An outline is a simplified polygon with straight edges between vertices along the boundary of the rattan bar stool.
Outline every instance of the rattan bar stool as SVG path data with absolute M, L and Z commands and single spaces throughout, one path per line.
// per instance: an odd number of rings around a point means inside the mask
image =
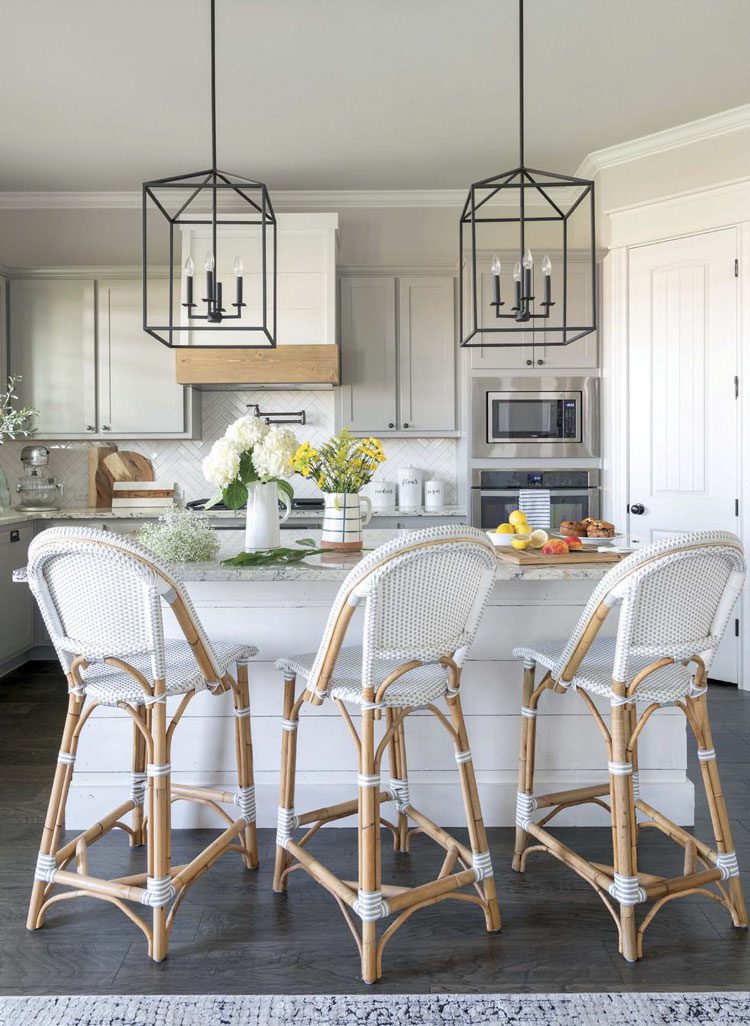
M 516 647 L 513 653 L 524 661 L 523 698 L 514 869 L 523 872 L 530 852 L 548 852 L 569 866 L 595 889 L 618 925 L 620 953 L 630 962 L 642 957 L 644 931 L 664 905 L 677 897 L 698 893 L 716 900 L 728 910 L 736 927 L 747 927 L 748 921 L 730 823 L 720 782 L 707 709 L 707 674 L 746 576 L 740 541 L 729 532 L 695 532 L 654 544 L 629 556 L 606 574 L 595 590 L 569 639 Z M 681 708 L 697 740 L 699 762 L 713 826 L 715 849 L 681 828 L 640 797 L 637 743 L 653 712 L 666 705 Z M 592 715 L 607 747 L 609 782 L 546 795 L 533 794 L 536 721 L 539 701 L 546 691 L 560 692 L 576 691 Z M 548 832 L 546 825 L 561 810 L 588 802 L 604 807 L 612 818 L 613 866 L 587 861 Z M 655 828 L 684 848 L 684 872 L 678 877 L 666 877 L 638 872 L 638 833 L 645 828 Z M 620 607 L 616 638 L 597 638 L 600 628 L 614 607 Z M 609 727 L 590 696 L 608 697 L 612 706 Z M 652 904 L 638 925 L 636 907 L 648 901 Z M 547 671 L 539 684 L 534 684 L 537 663 Z M 536 822 L 530 817 L 539 810 L 544 815 Z
M 361 955 L 362 978 L 369 984 L 380 978 L 383 947 L 415 910 L 451 898 L 477 904 L 483 911 L 487 931 L 498 931 L 501 925 L 491 862 L 460 698 L 461 671 L 496 574 L 496 556 L 484 533 L 469 527 L 440 527 L 408 534 L 371 552 L 346 578 L 333 605 L 319 652 L 283 658 L 276 664 L 284 673 L 283 744 L 274 890 L 283 892 L 291 871 L 301 867 L 334 896 L 351 929 Z M 302 705 L 318 706 L 327 699 L 336 703 L 353 741 L 358 760 L 358 798 L 298 815 L 294 807 L 297 734 Z M 407 772 L 404 724 L 409 714 L 419 708 L 430 710 L 449 734 L 455 750 L 471 847 L 458 841 L 411 804 Z M 439 878 L 412 888 L 388 885 L 381 882 L 381 823 L 392 832 L 395 851 L 408 852 L 412 834 L 422 831 L 446 851 Z M 308 851 L 308 843 L 322 825 L 353 815 L 358 816 L 358 879 L 342 880 Z M 362 646 L 341 648 L 356 607 L 363 610 Z M 390 769 L 389 785 L 381 786 L 381 762 L 387 750 Z M 396 823 L 381 817 L 381 804 L 395 802 Z M 358 733 L 347 706 L 360 706 L 360 729 Z M 395 916 L 378 940 L 378 920 Z M 375 720 L 385 714 L 383 735 L 377 740 Z M 306 682 L 301 694 L 296 697 L 296 677 Z M 448 717 L 435 703 L 446 700 Z M 299 840 L 293 837 L 294 828 L 305 830 Z
M 68 682 L 68 711 L 38 857 L 27 921 L 29 930 L 42 927 L 47 910 L 59 901 L 83 896 L 111 902 L 145 933 L 150 956 L 157 962 L 165 958 L 174 915 L 189 886 L 226 851 L 239 852 L 248 870 L 258 866 L 247 662 L 258 650 L 246 644 L 210 644 L 184 589 L 152 553 L 130 540 L 91 528 L 55 528 L 43 532 L 31 543 L 25 576 L 38 603 Z M 132 779 L 130 797 L 72 840 L 60 845 L 65 811 L 81 731 L 96 706 L 119 707 L 133 722 Z M 217 694 L 231 691 L 234 700 L 238 783 L 237 792 L 171 783 L 170 749 L 175 729 L 195 693 L 206 688 Z M 171 865 L 170 846 L 171 803 L 182 799 L 212 807 L 226 827 L 199 855 L 185 865 Z M 131 846 L 147 845 L 147 872 L 105 880 L 89 874 L 90 847 L 115 827 L 128 833 Z M 162 616 L 163 602 L 171 607 L 185 640 L 164 640 Z M 151 908 L 151 926 L 128 905 L 135 902 Z M 167 714 L 167 698 L 181 696 L 170 721 Z M 237 819 L 220 807 L 226 804 L 240 807 Z M 131 814 L 131 825 L 122 821 Z M 236 665 L 236 678 L 229 670 Z

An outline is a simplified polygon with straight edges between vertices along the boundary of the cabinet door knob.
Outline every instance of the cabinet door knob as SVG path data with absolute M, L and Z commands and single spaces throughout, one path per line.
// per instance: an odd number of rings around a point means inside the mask
M 409 425 L 407 422 L 404 422 L 403 426 L 405 430 L 406 429 L 410 426 Z
M 531 359 L 527 359 L 526 361 L 526 365 L 528 366 L 532 366 L 533 364 L 533 360 Z
M 537 362 L 538 365 L 542 365 L 544 364 L 544 360 L 542 359 L 538 359 Z
M 86 431 L 91 432 L 93 432 L 95 429 L 94 425 L 89 425 L 86 425 Z
M 108 431 L 110 430 L 110 426 L 105 424 L 102 428 L 103 431 Z
M 389 429 L 393 429 L 394 427 L 394 423 L 389 423 L 388 426 Z

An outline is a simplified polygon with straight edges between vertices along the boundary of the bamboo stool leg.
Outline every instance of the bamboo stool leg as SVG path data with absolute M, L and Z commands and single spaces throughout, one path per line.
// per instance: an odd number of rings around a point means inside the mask
M 732 831 L 725 797 L 722 790 L 717 761 L 715 756 L 708 712 L 707 696 L 705 693 L 694 699 L 688 698 L 686 702 L 691 703 L 688 719 L 696 737 L 699 751 L 711 754 L 700 759 L 700 766 L 718 852 L 722 855 L 735 853 L 735 849 Z M 731 870 L 732 874 L 725 883 L 733 906 L 732 918 L 735 927 L 746 928 L 749 924 L 743 891 L 739 875 L 736 871 L 736 855 L 735 863 Z M 700 686 L 705 686 L 705 680 L 697 681 Z
M 380 913 L 372 907 L 381 899 L 380 803 L 378 799 L 379 787 L 365 780 L 375 776 L 374 713 L 372 708 L 363 707 L 361 717 L 361 741 L 358 790 L 358 861 L 359 901 L 361 905 L 362 931 L 361 967 L 363 982 L 370 984 L 375 982 L 382 976 L 377 941 L 377 919 Z
M 32 890 L 27 917 L 27 928 L 31 930 L 41 927 L 43 923 L 40 912 L 48 884 L 42 876 L 44 868 L 42 863 L 54 855 L 57 849 L 64 819 L 65 808 L 73 769 L 72 761 L 65 758 L 74 756 L 75 750 L 74 734 L 83 708 L 84 698 L 70 692 L 59 757 L 57 762 L 40 845 L 37 873 Z
M 280 809 L 293 809 L 295 796 L 296 761 L 298 715 L 294 710 L 296 685 L 296 677 L 284 678 L 283 719 L 282 743 L 279 802 Z M 287 878 L 284 874 L 292 859 L 284 848 L 277 844 L 276 848 L 273 890 L 278 893 L 284 893 L 287 888 Z
M 143 735 L 134 722 L 132 729 L 133 735 L 131 797 L 138 803 L 133 810 L 131 824 L 133 832 L 129 839 L 130 847 L 138 847 L 143 845 L 145 841 L 144 824 L 144 803 L 146 788 L 146 743 Z M 146 726 L 147 722 L 146 706 L 139 706 L 134 709 L 135 716 Z
M 402 721 L 394 731 L 389 742 L 389 760 L 391 779 L 408 786 L 404 726 Z M 396 832 L 394 839 L 393 850 L 397 852 L 409 853 L 408 828 L 408 816 L 399 808 L 397 815 Z M 394 710 L 390 708 L 386 710 L 387 718 L 387 726 L 391 728 L 395 718 Z
M 637 879 L 637 858 L 635 844 L 635 813 L 633 791 L 632 765 L 628 748 L 632 718 L 630 705 L 614 704 L 611 713 L 612 755 L 609 769 L 612 816 L 614 867 L 615 879 L 613 895 L 620 905 L 620 952 L 627 961 L 634 962 L 639 958 L 638 952 L 635 907 L 643 897 Z M 625 688 L 623 684 L 613 681 L 613 693 L 619 697 L 624 696 Z
M 523 715 L 521 720 L 519 762 L 517 790 L 519 794 L 527 795 L 530 799 L 533 793 L 536 728 L 536 709 L 531 710 L 530 705 L 534 688 L 536 664 L 524 665 L 523 673 L 522 708 L 528 710 L 528 714 Z M 512 869 L 518 872 L 523 872 L 522 857 L 528 843 L 529 835 L 522 826 L 516 825 L 515 842 Z
M 259 863 L 257 845 L 257 834 L 255 816 L 254 777 L 248 674 L 248 662 L 238 662 L 237 667 L 237 676 L 236 685 L 233 691 L 235 711 L 235 726 L 238 782 L 240 790 L 240 797 L 247 796 L 246 806 L 240 806 L 243 811 L 247 810 L 252 819 L 247 823 L 242 835 L 246 852 L 242 858 L 247 869 L 256 869 Z
M 170 875 L 170 855 L 171 811 L 169 748 L 167 740 L 166 715 L 166 701 L 156 701 L 151 708 L 151 728 L 154 764 L 150 769 L 150 802 L 148 822 L 148 838 L 151 874 L 156 883 L 164 886 Z M 158 962 L 166 957 L 168 945 L 167 912 L 166 903 L 160 904 L 154 903 L 152 920 L 153 930 L 151 957 Z M 164 681 L 154 681 L 154 693 L 157 697 L 164 694 Z
M 489 852 L 487 836 L 483 820 L 473 764 L 465 724 L 460 697 L 458 693 L 447 696 L 446 700 L 450 710 L 452 723 L 457 736 L 456 755 L 471 847 L 477 865 L 477 856 L 489 863 Z M 486 927 L 489 932 L 495 932 L 501 929 L 501 919 L 496 894 L 494 876 L 486 875 L 482 878 L 481 885 L 486 904 L 484 909 L 486 922 Z M 458 676 L 451 681 L 452 689 L 458 692 Z

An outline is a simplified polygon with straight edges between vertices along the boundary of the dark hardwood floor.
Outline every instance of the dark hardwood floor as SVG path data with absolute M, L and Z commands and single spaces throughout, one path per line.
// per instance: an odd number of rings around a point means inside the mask
M 292 875 L 288 897 L 271 892 L 274 840 L 272 830 L 261 830 L 261 869 L 256 873 L 245 872 L 235 856 L 226 856 L 191 889 L 177 916 L 168 959 L 160 965 L 147 960 L 144 938 L 117 910 L 101 902 L 80 900 L 53 908 L 42 931 L 28 932 L 25 927 L 26 906 L 64 714 L 64 686 L 57 664 L 32 663 L 0 682 L 0 993 L 371 993 L 358 977 L 358 960 L 353 942 L 336 904 L 302 872 Z M 495 828 L 490 835 L 504 927 L 500 934 L 487 936 L 479 910 L 451 901 L 417 912 L 387 946 L 380 992 L 447 992 L 750 989 L 748 931 L 734 930 L 724 909 L 706 899 L 689 897 L 666 906 L 646 933 L 646 958 L 629 966 L 618 956 L 614 924 L 593 891 L 570 871 L 546 856 L 537 857 L 525 878 L 511 872 L 512 830 Z M 750 867 L 750 695 L 726 686 L 712 686 L 710 697 L 715 744 L 741 866 Z M 412 856 L 393 855 L 384 842 L 384 877 L 409 884 L 436 874 L 441 858 L 435 846 L 417 837 Z M 142 853 L 131 852 L 123 835 L 116 832 L 95 847 L 91 867 L 103 875 L 120 875 L 141 869 Z M 655 872 L 680 872 L 680 852 L 652 830 L 641 841 L 642 867 Z M 318 837 L 317 846 L 329 864 L 351 875 L 355 831 L 331 829 Z M 598 861 L 610 862 L 609 829 L 560 830 Z M 186 860 L 204 840 L 196 830 L 175 833 L 174 860 Z M 705 800 L 697 787 L 697 831 L 711 836 Z

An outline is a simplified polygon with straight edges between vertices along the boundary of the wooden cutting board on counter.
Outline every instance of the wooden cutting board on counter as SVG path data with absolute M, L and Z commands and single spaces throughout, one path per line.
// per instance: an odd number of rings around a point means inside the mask
M 100 461 L 97 467 L 94 480 L 97 501 L 96 505 L 100 508 L 111 508 L 114 481 L 154 481 L 155 477 L 153 466 L 150 460 L 138 453 L 127 451 L 116 451 L 108 454 Z
M 496 549 L 498 558 L 502 561 L 519 565 L 533 566 L 556 565 L 571 565 L 614 564 L 624 558 L 630 553 L 589 551 L 585 550 L 556 555 L 522 550 L 500 548 Z

